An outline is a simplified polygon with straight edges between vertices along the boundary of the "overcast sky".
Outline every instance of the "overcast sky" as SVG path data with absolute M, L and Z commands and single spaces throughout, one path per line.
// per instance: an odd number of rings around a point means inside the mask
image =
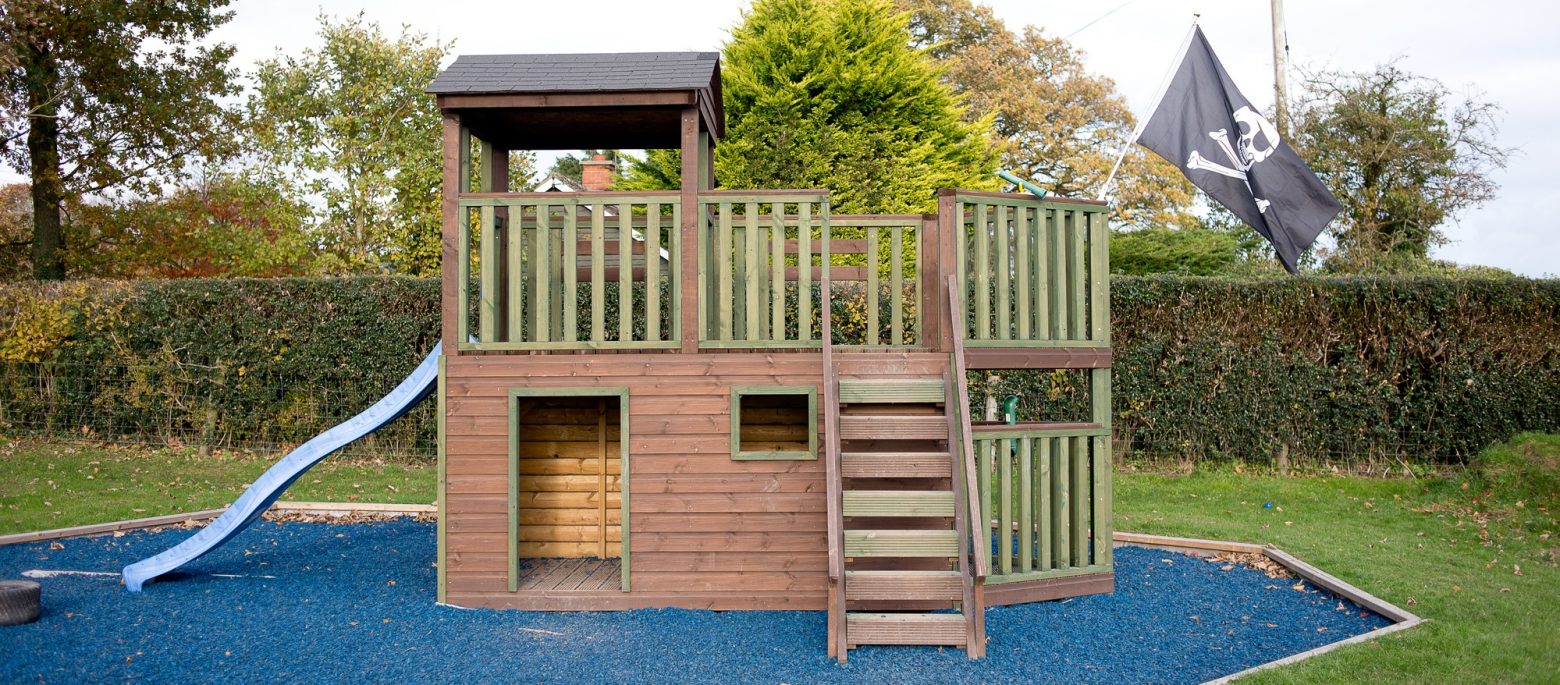
M 1532 276 L 1560 274 L 1560 188 L 1552 159 L 1560 155 L 1560 75 L 1560 31 L 1553 2 L 1489 0 L 1480 3 L 1394 0 L 1286 0 L 1287 25 L 1292 66 L 1366 70 L 1396 57 L 1412 73 L 1438 78 L 1458 92 L 1480 92 L 1503 107 L 1499 143 L 1520 151 L 1497 177 L 1502 187 L 1498 199 L 1482 209 L 1471 211 L 1446 230 L 1453 243 L 1438 250 L 1435 256 L 1461 263 L 1494 265 Z M 485 53 L 719 50 L 749 3 L 744 0 L 591 0 L 575 2 L 520 0 L 236 0 L 234 19 L 219 31 L 219 39 L 236 44 L 241 67 L 279 52 L 292 53 L 317 44 L 314 18 L 321 13 L 339 16 L 360 12 L 393 33 L 402 23 L 454 44 L 456 53 Z M 1205 33 L 1247 98 L 1266 108 L 1274 99 L 1269 4 L 1266 0 L 1138 0 L 1132 1 L 987 0 L 1011 30 L 1032 24 L 1069 39 L 1086 52 L 1089 69 L 1112 78 L 1140 118 L 1155 94 L 1195 12 L 1200 14 Z

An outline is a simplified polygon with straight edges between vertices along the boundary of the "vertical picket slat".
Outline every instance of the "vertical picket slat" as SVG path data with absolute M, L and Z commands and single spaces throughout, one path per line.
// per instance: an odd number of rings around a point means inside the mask
M 512 204 L 509 208 L 509 243 L 503 247 L 509 254 L 509 306 L 509 342 L 526 342 L 526 264 L 523 260 L 523 249 L 526 244 L 526 232 L 523 227 L 526 222 L 526 208 L 521 204 Z
M 563 259 L 563 249 L 564 236 L 562 228 L 552 226 L 551 210 L 548 214 L 548 232 L 549 237 L 548 264 L 550 303 L 550 338 L 555 341 L 563 341 L 564 305 L 563 290 L 565 265 Z M 561 211 L 569 211 L 569 207 L 557 207 Z
M 1105 565 L 1112 563 L 1112 476 L 1113 472 L 1109 436 L 1092 437 L 1093 513 L 1091 524 L 1094 542 L 1094 564 Z M 1091 370 L 1091 400 L 1093 404 L 1095 421 L 1109 428 L 1111 409 L 1111 370 L 1107 368 Z
M 978 203 L 976 207 L 976 220 L 974 233 L 975 245 L 975 268 L 976 291 L 975 295 L 976 307 L 975 316 L 977 329 L 974 338 L 978 340 L 991 339 L 991 300 L 990 296 L 991 256 L 990 207 L 984 203 Z
M 1049 265 L 1049 285 L 1051 292 L 1051 301 L 1050 322 L 1052 330 L 1052 339 L 1061 340 L 1069 339 L 1068 322 L 1067 256 L 1065 250 L 1067 233 L 1065 215 L 1062 210 L 1056 210 L 1053 214 L 1053 224 L 1050 233 L 1051 261 Z
M 750 314 L 757 322 L 760 339 L 768 341 L 774 339 L 770 332 L 772 304 L 770 297 L 771 275 L 769 251 L 772 240 L 772 227 L 759 216 L 754 221 L 753 232 L 757 235 L 753 238 L 757 247 L 756 272 L 754 278 L 754 288 L 757 300 L 757 309 Z
M 1018 525 L 1019 545 L 1018 553 L 1020 561 L 1018 571 L 1022 573 L 1030 572 L 1033 567 L 1033 555 L 1032 542 L 1034 534 L 1034 524 L 1032 504 L 1034 488 L 1033 475 L 1033 440 L 1028 437 L 1019 438 L 1018 451 L 1019 470 L 1017 491 L 1019 499 Z
M 1068 235 L 1069 280 L 1068 284 L 1071 321 L 1070 326 L 1072 339 L 1087 339 L 1090 335 L 1086 322 L 1086 283 L 1084 245 L 1084 239 L 1086 235 L 1085 212 L 1074 210 L 1072 214 L 1072 220 Z
M 1088 457 L 1087 450 L 1088 438 L 1080 436 L 1069 438 L 1073 443 L 1072 458 L 1072 479 L 1070 488 L 1072 511 L 1071 521 L 1072 555 L 1075 565 L 1082 566 L 1088 564 L 1088 519 L 1090 512 L 1090 489 L 1088 485 Z
M 660 204 L 651 202 L 646 206 L 645 253 L 644 259 L 646 328 L 645 339 L 652 342 L 660 341 L 660 295 L 661 289 L 660 258 Z
M 1068 486 L 1070 482 L 1071 440 L 1065 437 L 1059 439 L 1057 445 L 1058 449 L 1054 455 L 1054 466 L 1052 476 L 1052 496 L 1053 554 L 1056 568 L 1068 568 L 1072 566 L 1070 536 L 1070 512 Z
M 459 243 L 457 247 L 458 257 L 457 271 L 458 275 L 457 300 L 458 304 L 457 331 L 461 342 L 465 342 L 469 337 L 470 260 L 471 226 L 471 212 L 463 208 L 459 211 L 460 229 Z
M 1036 212 L 1036 232 L 1034 244 L 1034 254 L 1033 277 L 1035 292 L 1035 340 L 1052 340 L 1052 329 L 1050 321 L 1050 297 L 1049 280 L 1050 270 L 1049 244 L 1054 227 L 1053 218 L 1054 212 L 1040 207 Z
M 618 311 L 618 341 L 628 342 L 633 340 L 632 322 L 634 309 L 632 293 L 633 243 L 633 204 L 621 202 L 618 206 L 618 290 L 619 294 Z
M 999 473 L 1000 491 L 998 515 L 998 541 L 1000 553 L 1000 569 L 1003 574 L 1012 574 L 1013 560 L 1013 481 L 1012 456 L 1013 439 L 1000 439 L 998 443 L 997 456 Z
M 1029 209 L 1023 206 L 1015 207 L 1014 226 L 1016 249 L 1014 261 L 1017 282 L 1015 288 L 1017 299 L 1017 338 L 1023 340 L 1031 340 L 1030 299 L 1030 270 L 1029 255 L 1030 233 L 1027 220 Z
M 684 248 L 681 241 L 681 218 L 682 206 L 680 202 L 672 204 L 672 218 L 667 231 L 671 238 L 671 246 L 669 263 L 671 270 L 670 286 L 668 290 L 670 297 L 670 319 L 672 326 L 672 340 L 678 341 L 682 340 L 681 308 L 686 305 L 682 301 L 681 292 L 683 275 L 681 267 L 681 255 Z M 690 211 L 696 211 L 699 205 L 695 205 Z
M 758 258 L 760 249 L 758 211 L 759 206 L 757 202 L 747 202 L 745 210 L 745 225 L 743 232 L 745 243 L 743 258 L 744 269 L 740 279 L 743 283 L 745 299 L 744 313 L 746 340 L 752 341 L 761 339 L 761 330 L 759 300 L 762 281 Z
M 480 222 L 479 244 L 480 274 L 479 299 L 479 338 L 482 343 L 497 341 L 498 306 L 497 293 L 499 278 L 499 264 L 497 254 L 497 232 L 495 226 L 495 211 L 493 206 L 484 206 L 479 210 Z
M 718 314 L 717 334 L 718 340 L 727 341 L 732 340 L 733 314 L 733 286 L 732 282 L 733 272 L 731 202 L 720 202 L 719 207 L 719 217 L 714 252 L 714 256 L 718 264 L 716 305 Z
M 784 206 L 783 202 L 776 202 L 771 205 L 771 221 L 770 274 L 771 278 L 770 291 L 771 306 L 770 313 L 771 338 L 777 340 L 786 340 L 785 317 L 785 284 L 786 280 Z
M 1047 571 L 1053 568 L 1052 550 L 1054 547 L 1052 537 L 1053 526 L 1052 505 L 1053 494 L 1052 485 L 1052 466 L 1054 438 L 1041 438 L 1039 442 L 1038 471 L 1038 478 L 1035 489 L 1038 501 L 1036 508 L 1038 519 L 1037 543 L 1038 549 L 1038 570 Z
M 563 285 L 561 294 L 563 305 L 562 315 L 563 339 L 568 342 L 576 342 L 578 337 L 577 309 L 578 305 L 578 243 L 577 206 L 571 204 L 563 207 L 564 216 L 563 257 L 562 267 Z
M 591 302 L 592 306 L 591 333 L 592 342 L 600 343 L 605 341 L 605 276 L 604 272 L 605 232 L 604 221 L 605 205 L 598 203 L 592 205 L 591 242 Z
M 866 253 L 865 266 L 867 273 L 866 309 L 867 329 L 865 344 L 875 346 L 881 344 L 879 316 L 879 287 L 880 283 L 879 270 L 879 228 L 874 226 L 868 226 L 864 228 L 866 236 Z
M 708 275 L 713 266 L 710 259 L 711 243 L 713 239 L 712 228 L 709 218 L 708 203 L 701 201 L 692 209 L 697 212 L 696 249 L 697 253 L 695 274 L 686 275 L 697 279 L 697 318 L 699 329 L 696 333 L 701 339 L 712 339 L 714 335 L 714 328 L 710 313 L 710 304 L 713 298 Z M 679 234 L 681 230 L 673 230 L 674 235 Z
M 992 531 L 993 505 L 992 496 L 993 461 L 991 456 L 996 441 L 987 439 L 976 441 L 976 445 L 978 449 L 977 456 L 978 489 L 980 501 L 981 519 L 978 529 L 978 538 L 983 548 L 990 550 L 992 544 L 990 538 Z
M 890 281 L 892 308 L 890 324 L 892 328 L 891 343 L 896 346 L 904 344 L 904 320 L 905 298 L 903 278 L 904 263 L 903 252 L 904 228 L 899 226 L 893 226 L 890 235 L 892 242 L 890 253 Z
M 1110 340 L 1109 307 L 1110 303 L 1108 253 L 1109 230 L 1103 213 L 1094 213 L 1089 216 L 1090 285 L 1090 311 L 1091 339 L 1099 344 L 1108 345 Z
M 811 252 L 812 233 L 811 224 L 811 202 L 799 202 L 798 207 L 799 226 L 798 231 L 798 314 L 799 340 L 804 342 L 812 340 L 812 315 L 811 270 L 812 259 Z
M 536 222 L 534 252 L 531 257 L 534 264 L 533 292 L 534 303 L 533 307 L 534 313 L 532 330 L 534 342 L 549 342 L 551 327 L 549 317 L 552 309 L 551 294 L 551 276 L 549 268 L 550 224 L 547 205 L 537 205 L 536 210 Z
M 1009 205 L 996 205 L 993 209 L 993 227 L 996 239 L 996 253 L 993 265 L 997 275 L 996 298 L 997 318 L 995 339 L 1007 340 L 1012 338 L 1011 327 L 1011 303 L 1010 290 L 1011 268 L 1011 244 L 1009 232 L 1009 215 L 1013 207 Z

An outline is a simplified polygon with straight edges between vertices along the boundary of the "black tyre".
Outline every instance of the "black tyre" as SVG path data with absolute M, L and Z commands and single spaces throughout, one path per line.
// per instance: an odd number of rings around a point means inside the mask
M 22 580 L 0 580 L 0 625 L 14 625 L 27 623 L 37 620 L 40 614 L 41 585 L 37 582 Z

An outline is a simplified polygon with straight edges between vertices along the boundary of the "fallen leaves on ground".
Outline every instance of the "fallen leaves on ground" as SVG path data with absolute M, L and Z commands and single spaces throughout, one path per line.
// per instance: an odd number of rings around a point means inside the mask
M 1222 564 L 1221 570 L 1229 571 L 1236 565 L 1261 571 L 1269 578 L 1278 579 L 1286 579 L 1294 576 L 1287 568 L 1263 554 L 1257 553 L 1221 552 L 1203 559 L 1210 563 Z

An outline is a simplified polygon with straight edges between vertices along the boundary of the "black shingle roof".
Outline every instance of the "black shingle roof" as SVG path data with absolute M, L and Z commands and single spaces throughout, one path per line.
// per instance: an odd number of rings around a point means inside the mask
M 427 92 L 437 94 L 488 93 L 583 92 L 707 89 L 711 86 L 718 60 L 718 52 L 658 52 L 653 53 L 535 54 L 499 55 L 462 55 L 429 85 Z

